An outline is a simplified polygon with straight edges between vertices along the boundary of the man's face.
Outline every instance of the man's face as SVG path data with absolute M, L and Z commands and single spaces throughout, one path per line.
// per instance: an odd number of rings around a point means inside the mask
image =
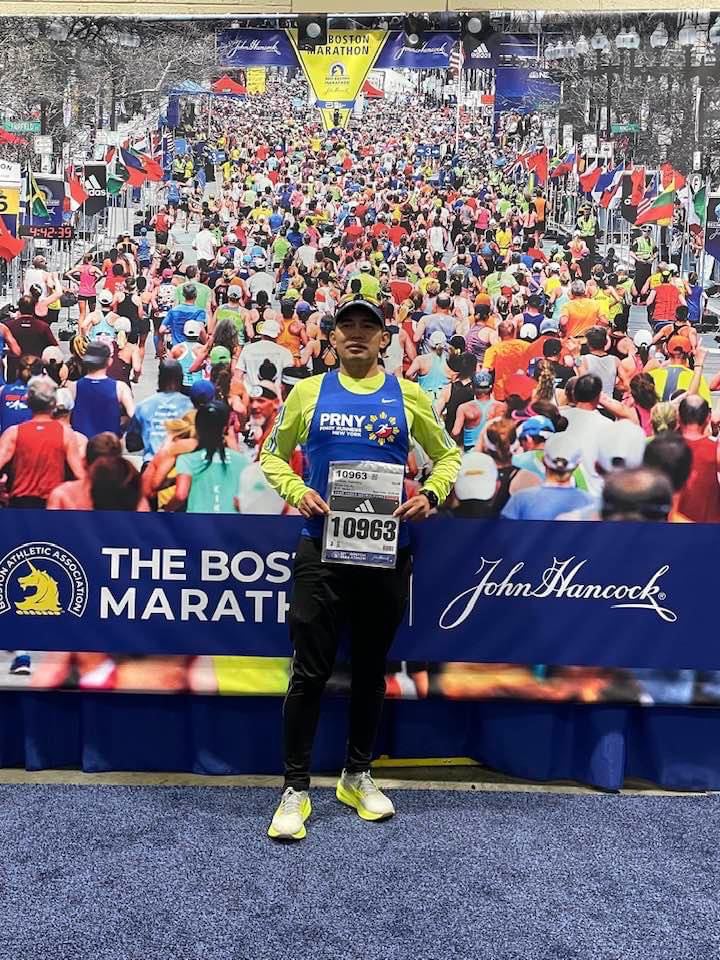
M 349 313 L 342 317 L 330 335 L 331 343 L 336 350 L 341 360 L 376 360 L 382 350 L 389 344 L 389 336 L 377 322 L 366 315 L 361 309 Z
M 249 413 L 251 417 L 264 423 L 271 418 L 279 405 L 279 401 L 263 397 L 251 398 L 249 406 Z

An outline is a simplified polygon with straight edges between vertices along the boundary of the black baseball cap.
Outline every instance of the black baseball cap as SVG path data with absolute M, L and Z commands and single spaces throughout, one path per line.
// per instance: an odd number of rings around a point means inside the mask
M 334 317 L 336 325 L 344 318 L 354 311 L 358 311 L 363 313 L 370 319 L 374 320 L 379 325 L 384 328 L 385 324 L 385 320 L 382 312 L 379 306 L 367 300 L 361 298 L 350 300 L 340 306 Z

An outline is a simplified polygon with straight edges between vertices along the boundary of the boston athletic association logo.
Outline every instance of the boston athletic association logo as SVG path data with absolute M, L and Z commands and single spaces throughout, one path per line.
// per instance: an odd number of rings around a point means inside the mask
M 84 614 L 88 597 L 88 580 L 84 569 L 75 557 L 59 545 L 48 542 L 33 542 L 24 544 L 6 554 L 0 561 L 0 614 L 11 612 L 23 616 L 60 616 L 67 613 L 80 617 Z

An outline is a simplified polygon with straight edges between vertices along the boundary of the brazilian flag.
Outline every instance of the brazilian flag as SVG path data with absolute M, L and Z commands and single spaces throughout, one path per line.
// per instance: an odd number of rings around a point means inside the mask
M 50 212 L 48 209 L 44 192 L 40 189 L 31 170 L 28 170 L 28 192 L 30 212 L 33 219 L 50 219 Z

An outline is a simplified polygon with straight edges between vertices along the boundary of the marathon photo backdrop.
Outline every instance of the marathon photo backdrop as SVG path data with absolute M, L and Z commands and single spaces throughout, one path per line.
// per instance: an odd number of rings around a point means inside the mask
M 720 653 L 709 635 L 713 592 L 711 565 L 679 562 L 684 555 L 709 556 L 715 539 L 713 526 L 621 523 L 571 523 L 437 518 L 413 527 L 415 566 L 410 608 L 392 650 L 387 683 L 392 696 L 499 697 L 686 703 L 720 698 Z M 12 687 L 282 695 L 287 684 L 290 652 L 286 625 L 292 561 L 302 521 L 296 517 L 135 514 L 128 524 L 127 515 L 95 512 L 7 511 L 0 533 L 0 621 L 7 644 L 33 649 L 33 674 L 4 681 Z M 341 653 L 333 689 L 346 688 Z

